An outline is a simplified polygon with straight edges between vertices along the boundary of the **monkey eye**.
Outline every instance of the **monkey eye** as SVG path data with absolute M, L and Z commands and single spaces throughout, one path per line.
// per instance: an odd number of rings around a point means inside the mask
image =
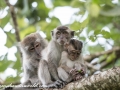
M 33 51 L 34 51 L 34 48 L 31 48 L 28 50 Z
M 39 47 L 40 44 L 36 44 L 35 48 L 36 47 Z
M 57 32 L 57 35 L 60 35 L 61 33 L 62 32 Z
M 62 33 L 67 35 L 69 33 L 65 31 Z

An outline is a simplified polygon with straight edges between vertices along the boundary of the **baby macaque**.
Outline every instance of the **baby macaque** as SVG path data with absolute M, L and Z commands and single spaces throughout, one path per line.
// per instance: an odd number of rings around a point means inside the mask
M 86 67 L 83 60 L 82 53 L 81 54 L 82 50 L 83 44 L 81 41 L 74 39 L 70 39 L 70 41 L 64 45 L 65 51 L 62 52 L 61 60 L 60 61 L 59 65 L 60 65 L 58 69 L 58 74 L 61 79 L 66 82 L 69 83 L 69 82 L 78 80 L 84 77 L 86 72 Z

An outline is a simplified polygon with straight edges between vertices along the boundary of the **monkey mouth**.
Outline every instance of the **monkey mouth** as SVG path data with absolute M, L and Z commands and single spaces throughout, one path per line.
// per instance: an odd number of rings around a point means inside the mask
M 62 40 L 59 42 L 63 45 L 65 42 Z

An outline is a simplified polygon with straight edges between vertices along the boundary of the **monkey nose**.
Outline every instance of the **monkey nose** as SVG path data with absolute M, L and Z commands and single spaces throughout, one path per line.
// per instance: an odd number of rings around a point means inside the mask
M 39 54 L 38 52 L 38 56 L 41 56 L 40 52 Z
M 39 53 L 35 53 L 38 55 L 36 56 L 41 56 L 41 54 Z

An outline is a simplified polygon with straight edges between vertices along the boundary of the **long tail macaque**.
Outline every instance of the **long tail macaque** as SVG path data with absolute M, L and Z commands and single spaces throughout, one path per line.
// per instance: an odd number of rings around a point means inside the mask
M 59 68 L 58 69 L 58 74 L 61 79 L 67 83 L 72 82 L 70 81 L 78 80 L 85 76 L 86 71 L 86 67 L 83 60 L 82 55 L 82 49 L 83 43 L 80 41 L 75 39 L 71 39 L 68 43 L 66 43 L 64 47 L 65 47 L 65 51 L 62 52 L 62 54 L 61 59 L 59 64 L 60 64 Z
M 62 83 L 58 75 L 57 69 L 59 66 L 59 62 L 61 58 L 61 54 L 63 50 L 64 45 L 66 42 L 70 42 L 69 41 L 74 35 L 74 31 L 70 30 L 68 27 L 64 26 L 60 26 L 56 28 L 51 32 L 52 34 L 52 39 L 49 43 L 47 47 L 42 51 L 42 55 L 43 57 L 41 61 L 40 62 L 38 70 L 38 76 L 40 80 L 42 83 L 43 87 L 49 87 L 47 88 L 52 87 L 61 88 L 63 83 L 63 81 Z
M 34 33 L 33 33 L 25 37 L 19 44 L 20 49 L 22 53 L 23 63 L 23 72 L 24 70 L 23 76 L 25 81 L 22 83 L 26 85 L 27 84 L 32 84 L 37 83 L 39 82 L 38 78 L 38 74 L 37 74 L 39 62 L 41 58 L 41 53 L 43 49 L 47 46 L 47 44 L 46 40 L 42 38 L 38 32 Z

